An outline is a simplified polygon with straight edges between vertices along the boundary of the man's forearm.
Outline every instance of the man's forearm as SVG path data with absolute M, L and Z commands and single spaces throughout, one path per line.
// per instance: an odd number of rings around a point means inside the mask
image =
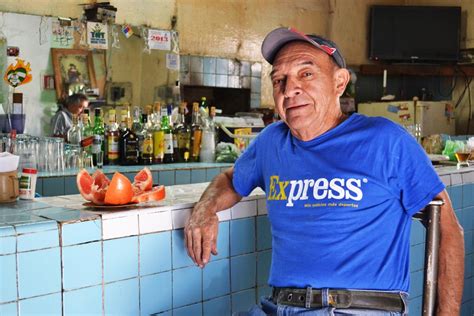
M 230 208 L 243 198 L 234 190 L 232 182 L 233 172 L 233 168 L 229 168 L 229 169 L 215 177 L 210 184 L 206 189 L 199 200 L 198 204 L 205 204 L 209 210 L 210 207 L 214 212 L 216 212 Z
M 456 218 L 447 195 L 442 197 L 446 204 L 441 208 L 440 231 L 440 238 L 438 276 L 438 311 L 437 315 L 459 315 L 463 292 L 464 274 L 464 242 L 463 231 Z

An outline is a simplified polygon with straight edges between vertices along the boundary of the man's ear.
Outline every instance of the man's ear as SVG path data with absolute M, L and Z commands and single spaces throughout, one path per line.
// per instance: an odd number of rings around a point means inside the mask
M 338 97 L 342 96 L 350 79 L 350 74 L 348 70 L 344 68 L 338 68 L 334 73 L 335 83 L 335 87 Z

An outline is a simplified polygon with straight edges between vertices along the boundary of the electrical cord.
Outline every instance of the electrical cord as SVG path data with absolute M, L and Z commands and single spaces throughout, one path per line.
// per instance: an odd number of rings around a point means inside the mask
M 471 97 L 470 88 L 470 84 L 472 80 L 472 78 L 471 77 L 468 83 L 468 92 L 469 110 L 467 126 L 466 135 L 469 135 L 470 130 L 470 126 L 472 114 L 472 106 Z
M 447 94 L 444 94 L 441 90 L 441 82 L 442 76 L 438 76 L 438 92 L 442 97 L 446 97 L 447 98 L 451 97 L 454 90 L 456 88 L 458 76 L 457 73 L 457 72 L 462 70 L 456 65 L 454 69 L 454 83 L 452 83 L 452 86 Z

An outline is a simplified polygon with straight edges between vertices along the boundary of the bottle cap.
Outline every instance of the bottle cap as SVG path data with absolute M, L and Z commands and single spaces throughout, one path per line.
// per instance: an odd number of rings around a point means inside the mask
M 31 174 L 37 174 L 37 169 L 33 168 L 23 168 L 22 173 Z

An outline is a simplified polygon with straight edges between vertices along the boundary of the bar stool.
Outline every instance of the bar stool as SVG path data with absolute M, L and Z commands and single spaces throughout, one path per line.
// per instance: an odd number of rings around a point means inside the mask
M 415 214 L 414 218 L 419 219 L 426 229 L 426 236 L 424 274 L 423 306 L 423 316 L 430 316 L 435 315 L 437 284 L 439 249 L 439 241 L 440 237 L 439 230 L 440 215 L 441 207 L 445 202 L 441 200 L 433 200 L 421 211 Z

